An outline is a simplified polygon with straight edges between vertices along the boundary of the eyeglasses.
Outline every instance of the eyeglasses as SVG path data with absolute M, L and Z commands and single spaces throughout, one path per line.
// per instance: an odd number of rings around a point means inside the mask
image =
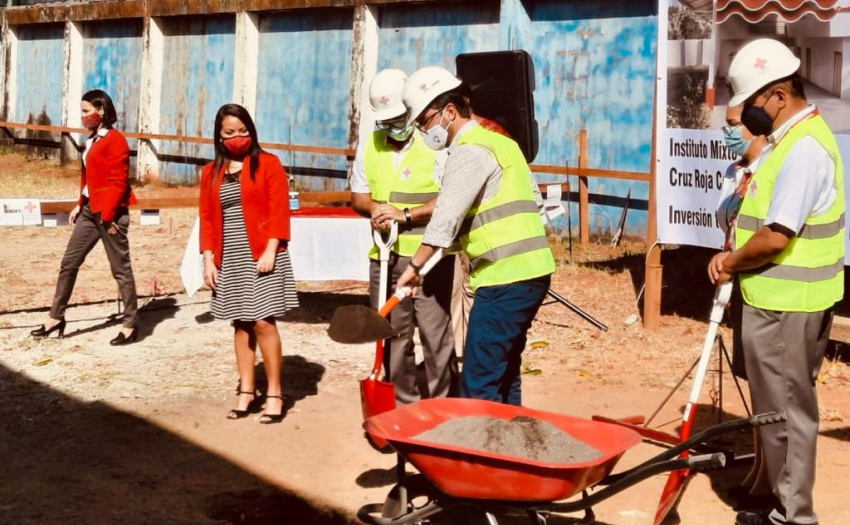
M 399 129 L 404 129 L 407 117 L 406 115 L 402 115 L 401 117 L 390 120 L 380 121 L 376 122 L 376 127 L 378 130 Z
M 435 111 L 428 117 L 423 117 L 417 120 L 414 125 L 419 131 L 424 132 L 426 131 L 426 128 L 428 128 L 430 123 L 436 115 L 441 114 L 445 110 L 445 106 Z

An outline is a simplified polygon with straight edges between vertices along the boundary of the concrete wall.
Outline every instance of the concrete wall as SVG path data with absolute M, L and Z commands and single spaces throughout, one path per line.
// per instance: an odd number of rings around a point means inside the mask
M 382 2 L 339 0 L 234 0 L 227 2 L 128 0 L 124 2 L 73 3 L 2 10 L 7 29 L 2 42 L 17 68 L 4 76 L 5 110 L 17 123 L 44 112 L 52 123 L 66 122 L 78 126 L 76 89 L 104 88 L 115 97 L 125 130 L 210 138 L 217 107 L 237 99 L 253 111 L 262 142 L 351 149 L 373 128 L 364 93 L 375 71 L 395 66 L 410 72 L 425 65 L 441 64 L 453 71 L 456 54 L 524 48 L 531 53 L 535 72 L 535 112 L 541 145 L 535 163 L 559 166 L 578 164 L 580 129 L 588 130 L 591 168 L 649 172 L 657 30 L 657 0 L 535 0 L 421 1 L 386 5 Z M 139 175 L 187 185 L 197 182 L 198 166 L 213 155 L 211 146 L 162 140 L 139 142 Z M 617 220 L 623 197 L 630 188 L 633 198 L 627 232 L 637 234 L 645 230 L 645 210 L 648 187 L 645 183 L 590 178 L 593 227 L 604 230 Z M 296 185 L 306 189 L 345 189 L 349 161 L 343 156 L 275 151 L 296 178 Z M 69 58 L 79 54 L 83 78 L 75 79 Z M 540 175 L 540 180 L 562 180 L 555 176 Z

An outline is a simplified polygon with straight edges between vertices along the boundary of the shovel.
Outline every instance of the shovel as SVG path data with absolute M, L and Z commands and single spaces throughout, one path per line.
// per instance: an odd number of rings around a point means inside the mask
M 717 334 L 719 325 L 722 320 L 724 310 L 729 301 L 732 290 L 732 282 L 727 282 L 717 287 L 713 301 L 710 317 L 709 327 L 697 368 L 689 398 L 684 411 L 680 436 L 680 443 L 689 439 L 695 418 L 696 407 L 705 377 Z M 670 474 L 663 490 L 655 518 L 654 525 L 659 525 L 675 504 L 691 471 L 687 470 L 673 470 Z M 689 452 L 685 451 L 681 457 L 687 457 Z
M 397 334 L 386 317 L 401 301 L 412 294 L 412 288 L 404 287 L 397 290 L 378 311 L 362 305 L 349 305 L 340 307 L 336 309 L 329 324 L 327 332 L 330 338 L 336 342 L 346 344 L 361 344 L 380 340 L 391 337 Z M 443 257 L 444 250 L 440 247 L 423 266 L 419 273 L 420 277 L 424 277 Z
M 390 298 L 378 312 L 361 305 L 353 305 L 340 307 L 335 311 L 328 328 L 328 333 L 333 341 L 348 344 L 361 344 L 378 340 L 375 361 L 370 375 L 360 382 L 361 405 L 364 418 L 395 409 L 395 393 L 393 383 L 378 380 L 383 361 L 383 339 L 396 334 L 386 317 L 401 301 L 412 294 L 412 288 L 404 287 L 396 290 Z M 435 266 L 443 256 L 443 249 L 438 249 L 423 266 L 419 273 L 422 277 Z M 379 449 L 387 444 L 375 442 Z
M 395 408 L 395 392 L 393 383 L 379 380 L 383 360 L 384 346 L 384 340 L 395 335 L 395 331 L 387 324 L 388 330 L 381 330 L 383 336 L 376 341 L 376 354 L 374 366 L 369 376 L 360 382 L 361 404 L 364 419 L 376 414 L 385 412 Z M 391 221 L 391 227 L 386 237 L 378 230 L 373 230 L 373 239 L 379 251 L 380 270 L 379 275 L 378 308 L 382 308 L 386 302 L 386 295 L 388 279 L 388 264 L 390 252 L 398 237 L 398 225 L 396 221 Z M 384 447 L 387 443 L 376 443 L 379 448 Z

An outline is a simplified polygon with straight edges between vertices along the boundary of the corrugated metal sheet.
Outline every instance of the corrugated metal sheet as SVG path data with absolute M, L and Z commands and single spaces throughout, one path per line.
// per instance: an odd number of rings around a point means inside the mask
M 378 70 L 391 67 L 401 69 L 410 73 L 424 66 L 439 65 L 455 71 L 455 56 L 464 53 L 498 50 L 499 38 L 499 2 L 487 0 L 469 4 L 462 3 L 442 6 L 424 5 L 404 5 L 381 7 L 379 19 L 379 53 Z
M 117 128 L 138 131 L 138 117 L 139 111 L 143 24 L 141 19 L 86 23 L 83 27 L 84 42 L 83 63 L 84 70 L 82 90 L 101 89 L 110 94 L 115 104 L 118 115 Z M 134 147 L 134 139 L 130 147 Z
M 262 141 L 339 148 L 348 148 L 350 75 L 351 65 L 353 13 L 350 9 L 326 9 L 264 16 L 260 19 L 257 121 L 259 135 Z M 346 162 L 345 157 L 279 152 L 282 162 L 296 177 L 296 185 L 305 189 L 326 189 L 341 190 L 346 187 Z
M 648 172 L 651 165 L 652 120 L 657 34 L 657 2 L 650 0 L 618 0 L 601 3 L 537 0 L 531 13 L 531 50 L 536 72 L 535 111 L 539 125 L 540 149 L 535 163 L 574 166 L 578 163 L 580 130 L 587 129 L 589 144 L 589 166 L 594 168 Z M 591 178 L 589 184 L 591 193 L 622 198 L 631 187 L 633 198 L 647 199 L 648 184 L 620 180 Z M 593 209 L 604 217 L 597 219 L 596 229 L 608 227 L 608 221 L 616 221 L 620 209 L 601 206 Z M 643 225 L 646 219 L 644 213 L 630 213 L 628 225 Z
M 164 19 L 163 67 L 160 126 L 161 133 L 179 135 L 212 137 L 214 118 L 219 107 L 232 100 L 234 65 L 235 18 L 231 16 L 210 16 L 206 17 L 184 17 Z M 194 183 L 197 178 L 197 162 L 190 164 L 179 162 L 179 157 L 191 157 L 195 159 L 210 159 L 214 157 L 213 146 L 162 141 L 160 174 L 163 180 L 174 183 Z
M 21 26 L 17 31 L 18 40 L 17 81 L 17 99 L 15 103 L 16 120 L 20 122 L 61 125 L 64 60 L 64 26 L 60 24 Z

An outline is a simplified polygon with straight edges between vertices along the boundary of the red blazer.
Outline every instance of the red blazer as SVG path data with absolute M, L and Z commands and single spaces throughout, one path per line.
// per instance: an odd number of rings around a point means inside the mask
M 88 184 L 89 203 L 93 213 L 100 213 L 103 221 L 114 221 L 120 207 L 127 207 L 138 202 L 129 184 L 129 149 L 125 136 L 115 129 L 110 129 L 106 135 L 96 140 L 89 151 L 82 169 L 81 184 L 81 191 Z M 84 205 L 84 198 L 81 193 L 79 204 Z
M 241 197 L 248 238 L 254 260 L 258 260 L 266 248 L 269 239 L 276 238 L 281 240 L 279 251 L 284 251 L 290 236 L 289 184 L 287 175 L 278 158 L 272 154 L 260 153 L 259 163 L 254 182 L 250 178 L 250 157 L 244 158 L 243 173 L 241 180 Z M 223 247 L 223 219 L 220 192 L 223 175 L 213 180 L 213 161 L 203 167 L 201 179 L 200 204 L 200 252 L 210 250 L 214 253 L 216 266 L 221 267 Z

